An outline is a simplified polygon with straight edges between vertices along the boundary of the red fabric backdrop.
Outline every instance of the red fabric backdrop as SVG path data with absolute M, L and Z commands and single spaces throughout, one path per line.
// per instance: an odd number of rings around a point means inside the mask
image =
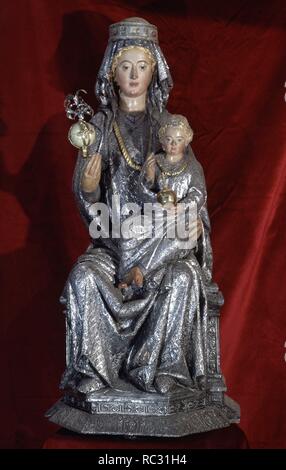
M 109 24 L 129 16 L 142 16 L 158 26 L 161 46 L 167 58 L 175 83 L 168 110 L 187 115 L 195 131 L 194 149 L 205 171 L 208 188 L 216 278 L 225 296 L 221 325 L 222 365 L 230 395 L 241 404 L 242 414 L 241 425 L 254 447 L 286 447 L 285 402 L 285 265 L 284 261 L 286 241 L 285 218 L 285 176 L 286 154 L 285 131 L 286 93 L 285 38 L 286 9 L 284 1 L 180 1 L 128 1 L 64 0 L 60 1 L 30 0 L 6 1 L 1 2 L 1 93 L 1 134 L 2 138 L 1 157 L 1 351 L 1 447 L 36 447 L 56 428 L 43 418 L 44 411 L 59 398 L 58 384 L 64 365 L 64 319 L 58 299 L 72 264 L 88 245 L 88 236 L 76 209 L 71 191 L 71 182 L 76 153 L 65 139 L 69 124 L 63 112 L 63 99 L 66 94 L 79 88 L 88 89 L 88 100 L 95 106 L 93 87 L 107 41 Z

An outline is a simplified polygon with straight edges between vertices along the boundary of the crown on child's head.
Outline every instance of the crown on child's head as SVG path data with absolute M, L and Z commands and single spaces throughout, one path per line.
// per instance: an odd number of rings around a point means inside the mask
M 194 134 L 192 129 L 190 126 L 188 121 L 186 117 L 185 117 L 181 115 L 176 114 L 172 115 L 168 115 L 167 117 L 162 124 L 162 125 L 159 130 L 159 139 L 161 142 L 165 135 L 167 129 L 171 127 L 173 128 L 177 128 L 178 127 L 182 129 L 188 139 L 192 140 Z

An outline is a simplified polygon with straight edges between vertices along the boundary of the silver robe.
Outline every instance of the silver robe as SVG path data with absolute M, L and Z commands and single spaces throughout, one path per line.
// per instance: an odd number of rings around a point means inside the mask
M 122 279 L 134 265 L 139 267 L 146 277 L 153 275 L 153 271 L 160 266 L 179 258 L 186 258 L 197 244 L 188 238 L 188 225 L 191 220 L 201 215 L 202 208 L 205 206 L 207 197 L 203 170 L 196 160 L 190 147 L 187 147 L 182 161 L 175 165 L 167 165 L 164 153 L 157 154 L 156 158 L 165 169 L 175 171 L 185 165 L 184 171 L 178 175 L 163 178 L 161 170 L 156 164 L 154 181 L 151 185 L 146 178 L 146 167 L 142 168 L 139 180 L 142 200 L 149 204 L 150 210 L 145 210 L 143 217 L 133 213 L 126 221 L 126 231 L 121 238 L 121 256 L 119 272 Z M 157 201 L 157 194 L 166 186 L 176 193 L 178 204 L 191 204 L 192 209 L 188 217 L 188 223 L 186 223 L 184 212 L 176 217 L 169 217 L 168 222 L 164 218 L 162 207 Z M 176 224 L 181 224 L 184 241 L 176 235 Z M 156 213 L 156 222 L 153 221 L 151 207 Z
M 61 388 L 89 394 L 105 387 L 120 389 L 131 383 L 143 391 L 165 393 L 175 385 L 183 387 L 203 387 L 206 370 L 206 347 L 207 307 L 206 286 L 211 284 L 212 255 L 209 237 L 210 226 L 207 211 L 205 207 L 200 212 L 204 228 L 198 244 L 197 253 L 170 259 L 162 264 L 158 263 L 141 288 L 131 287 L 123 291 L 117 288 L 120 257 L 120 238 L 104 238 L 94 240 L 85 253 L 80 257 L 69 275 L 61 300 L 65 307 L 67 327 L 67 365 L 61 381 Z M 106 203 L 111 210 L 112 195 L 119 196 L 121 206 L 128 201 L 142 204 L 144 198 L 139 190 L 139 172 L 129 167 L 121 154 L 112 128 L 113 112 L 104 107 L 95 116 L 92 121 L 96 129 L 99 145 L 95 150 L 99 150 L 103 158 L 103 171 L 100 186 L 94 194 L 84 194 L 80 184 L 85 162 L 79 155 L 74 175 L 74 190 L 81 214 L 88 226 L 93 219 L 92 205 L 96 200 Z M 147 112 L 130 115 L 119 111 L 116 118 L 129 151 L 135 161 L 142 165 L 149 151 L 158 151 L 157 131 L 161 115 Z M 204 183 L 202 169 L 192 154 L 191 171 Z

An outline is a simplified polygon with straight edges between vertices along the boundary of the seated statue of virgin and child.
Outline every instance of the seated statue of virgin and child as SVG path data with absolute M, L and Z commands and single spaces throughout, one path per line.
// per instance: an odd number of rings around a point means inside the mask
M 210 224 L 207 209 L 207 196 L 203 171 L 190 146 L 193 132 L 186 118 L 178 114 L 172 115 L 165 109 L 173 83 L 168 66 L 158 43 L 157 28 L 141 18 L 131 18 L 110 26 L 110 38 L 96 82 L 96 93 L 100 106 L 90 122 L 95 131 L 96 139 L 88 148 L 87 159 L 79 152 L 74 174 L 73 187 L 78 207 L 91 236 L 91 242 L 85 253 L 81 255 L 69 275 L 61 299 L 65 307 L 67 335 L 66 369 L 61 380 L 64 397 L 49 412 L 50 419 L 67 428 L 81 432 L 132 435 L 182 435 L 226 426 L 238 419 L 238 408 L 230 398 L 227 404 L 224 396 L 225 386 L 219 367 L 218 316 L 223 299 L 212 277 L 212 253 L 210 241 Z M 183 235 L 177 233 L 178 224 L 184 228 Z

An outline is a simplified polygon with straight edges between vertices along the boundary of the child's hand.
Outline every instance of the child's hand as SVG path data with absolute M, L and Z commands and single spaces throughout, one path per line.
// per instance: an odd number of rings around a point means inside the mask
M 146 162 L 146 178 L 148 181 L 149 182 L 154 183 L 155 177 L 155 168 L 156 164 L 155 157 L 154 153 L 152 153 L 147 157 Z
M 167 203 L 163 205 L 163 209 L 165 209 L 171 214 L 176 214 L 177 208 L 177 207 L 174 203 L 170 202 Z

